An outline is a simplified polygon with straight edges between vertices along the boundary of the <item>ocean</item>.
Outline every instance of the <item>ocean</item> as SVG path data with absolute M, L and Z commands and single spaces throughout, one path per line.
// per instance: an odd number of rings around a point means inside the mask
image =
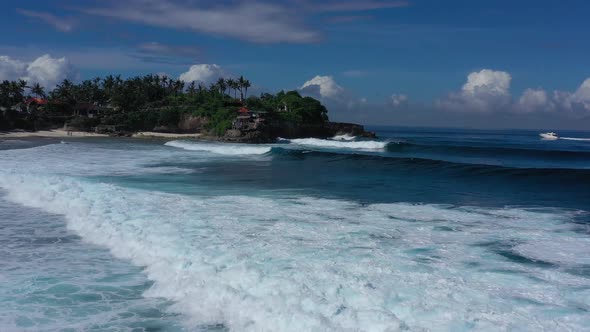
M 275 145 L 245 145 L 198 141 L 89 138 L 0 140 L 0 331 L 590 331 L 590 132 L 560 132 L 560 140 L 541 140 L 537 131 L 406 128 L 375 127 L 379 139 L 369 140 L 341 135 L 332 139 L 279 139 Z

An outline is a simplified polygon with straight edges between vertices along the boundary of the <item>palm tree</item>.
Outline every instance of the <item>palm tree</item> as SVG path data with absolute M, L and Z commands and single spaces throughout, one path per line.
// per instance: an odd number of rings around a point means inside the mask
M 219 78 L 216 84 L 218 86 L 220 93 L 220 94 L 225 95 L 225 92 L 227 88 L 227 84 L 225 79 L 223 78 Z
M 4 80 L 0 85 L 0 103 L 3 106 L 9 107 L 19 103 L 23 101 L 24 97 L 24 88 L 26 85 L 26 81 L 23 86 L 19 80 L 19 82 Z
M 117 75 L 116 77 L 115 75 L 115 87 L 120 87 L 123 83 L 124 82 L 122 78 L 121 79 L 121 75 Z
M 216 93 L 214 92 L 218 92 L 218 85 L 215 83 L 210 83 L 209 88 L 208 87 L 209 92 L 213 95 Z
M 17 81 L 10 82 L 10 85 L 9 92 L 12 98 L 15 103 L 21 102 L 24 98 L 24 91 L 27 85 L 26 81 L 20 79 Z
M 38 83 L 34 83 L 30 90 L 33 94 L 40 98 L 46 98 L 46 95 L 43 87 Z
M 115 87 L 115 79 L 112 75 L 108 75 L 103 79 L 102 84 L 103 89 L 108 93 Z
M 244 99 L 244 89 L 248 90 L 247 89 L 246 84 L 246 81 L 249 87 L 250 85 L 250 83 L 246 80 L 245 80 L 243 76 L 240 76 L 240 77 L 237 82 L 237 87 L 240 92 L 240 100 L 243 101 Z
M 185 82 L 181 80 L 176 80 L 174 86 L 174 94 L 176 95 L 180 94 L 183 90 L 185 85 Z
M 168 82 L 169 78 L 168 77 L 164 75 L 164 76 L 161 77 L 161 83 L 163 87 L 167 87 L 168 86 Z
M 236 81 L 231 78 L 230 77 L 227 81 L 227 84 L 229 88 L 234 90 L 234 100 L 236 97 Z
M 192 96 L 196 94 L 197 91 L 195 82 L 193 81 L 188 85 L 187 92 L 188 94 Z
M 74 94 L 74 85 L 70 80 L 66 79 L 64 79 L 61 84 L 57 85 L 56 87 L 52 92 L 53 96 L 57 98 L 68 103 L 73 104 L 75 103 Z
M 247 97 L 247 91 L 250 86 L 251 88 L 251 84 L 249 80 L 244 80 L 243 84 L 244 92 L 244 97 Z

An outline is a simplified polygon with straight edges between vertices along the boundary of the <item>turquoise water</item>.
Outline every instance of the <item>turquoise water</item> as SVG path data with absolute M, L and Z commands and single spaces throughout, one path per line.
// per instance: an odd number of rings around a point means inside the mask
M 121 331 L 499 331 L 587 331 L 590 314 L 590 134 L 577 132 L 559 133 L 567 139 L 542 141 L 536 132 L 375 128 L 381 139 L 371 141 L 348 137 L 326 140 L 279 140 L 276 144 L 251 146 L 189 141 L 91 139 L 59 141 L 38 139 L 0 142 L 0 320 L 1 331 Z

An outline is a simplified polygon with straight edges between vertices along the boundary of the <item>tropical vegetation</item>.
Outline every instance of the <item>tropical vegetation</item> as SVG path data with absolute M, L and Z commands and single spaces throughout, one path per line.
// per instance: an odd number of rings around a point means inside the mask
M 87 80 L 76 84 L 67 78 L 48 92 L 38 83 L 29 84 L 23 80 L 13 81 L 4 81 L 0 83 L 0 126 L 20 126 L 28 129 L 49 123 L 56 125 L 65 122 L 87 129 L 101 125 L 114 125 L 129 131 L 162 129 L 169 130 L 178 130 L 178 123 L 187 117 L 199 117 L 207 120 L 205 129 L 220 136 L 229 128 L 240 107 L 246 107 L 253 111 L 266 112 L 268 119 L 301 125 L 327 122 L 327 110 L 319 101 L 310 97 L 303 97 L 296 91 L 280 92 L 276 94 L 264 93 L 257 96 L 248 96 L 248 90 L 251 86 L 251 82 L 243 77 L 235 78 L 219 78 L 216 82 L 206 86 L 202 83 L 192 82 L 188 83 L 160 75 L 147 75 L 124 79 L 120 76 L 109 76 Z M 46 104 L 35 111 L 19 115 L 15 113 L 15 105 L 23 105 L 32 97 L 47 100 Z M 76 111 L 80 104 L 92 105 L 100 110 L 99 115 L 91 119 L 79 115 Z M 9 121 L 19 117 L 19 121 Z

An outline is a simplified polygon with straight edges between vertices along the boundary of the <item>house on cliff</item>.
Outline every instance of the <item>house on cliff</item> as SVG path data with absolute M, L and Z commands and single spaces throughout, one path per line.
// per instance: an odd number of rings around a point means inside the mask
M 252 111 L 245 107 L 241 107 L 238 111 L 238 114 L 232 123 L 232 129 L 241 131 L 256 130 L 263 124 L 265 123 L 266 112 Z
M 25 102 L 25 107 L 26 111 L 30 114 L 34 113 L 39 110 L 43 107 L 48 104 L 48 100 L 43 98 L 29 97 Z

